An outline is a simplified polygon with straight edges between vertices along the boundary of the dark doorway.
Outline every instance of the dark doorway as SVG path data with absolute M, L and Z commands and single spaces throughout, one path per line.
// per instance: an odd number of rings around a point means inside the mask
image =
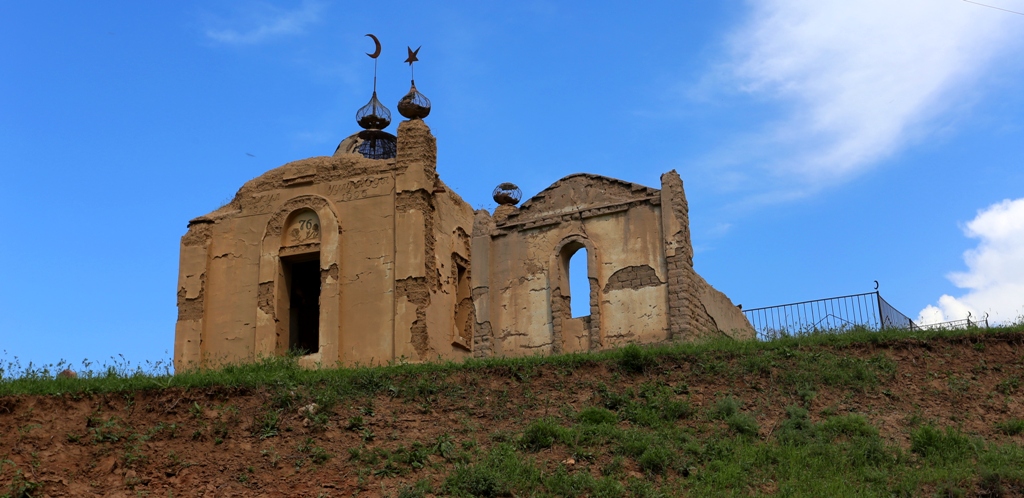
M 298 351 L 302 354 L 310 354 L 319 352 L 319 326 L 321 279 L 319 266 L 319 255 L 314 259 L 305 259 L 301 261 L 285 261 L 285 268 L 289 284 L 289 350 Z

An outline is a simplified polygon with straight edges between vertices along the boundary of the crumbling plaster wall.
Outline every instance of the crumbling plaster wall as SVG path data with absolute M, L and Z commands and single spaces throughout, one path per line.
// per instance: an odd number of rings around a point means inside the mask
M 416 119 L 399 124 L 395 159 L 371 160 L 341 149 L 332 157 L 316 157 L 287 164 L 246 183 L 229 204 L 191 221 L 181 243 L 175 358 L 176 369 L 251 361 L 260 357 L 285 354 L 289 345 L 289 292 L 286 263 L 319 258 L 320 284 L 318 352 L 299 358 L 303 366 L 457 359 L 473 356 L 545 354 L 602 349 L 628 343 L 699 339 L 713 334 L 752 339 L 753 330 L 727 297 L 706 283 L 693 269 L 687 206 L 681 178 L 674 172 L 663 174 L 661 190 L 596 175 L 578 174 L 563 178 L 518 207 L 501 206 L 492 214 L 482 210 L 475 212 L 437 177 L 436 142 L 425 122 Z M 586 249 L 589 288 L 569 289 L 568 264 L 572 253 Z M 319 220 L 317 239 L 298 242 L 285 236 L 298 212 Z M 589 302 L 590 315 L 572 318 L 571 299 Z
M 657 190 L 604 177 L 581 174 L 564 178 L 525 203 L 517 210 L 500 208 L 493 218 L 478 211 L 474 235 L 474 256 L 478 271 L 474 275 L 474 295 L 478 296 L 477 313 L 480 354 L 516 355 L 599 349 L 629 342 L 652 342 L 668 338 L 667 299 L 667 269 L 663 261 L 659 195 Z M 587 248 L 589 289 L 568 289 L 565 262 L 575 247 Z M 644 280 L 635 284 L 622 282 L 609 286 L 609 279 L 619 271 L 629 267 L 643 268 Z M 585 318 L 571 318 L 568 297 L 590 301 L 591 315 Z M 486 253 L 488 274 L 485 279 L 479 280 L 481 253 Z
M 474 227 L 473 250 L 477 271 L 472 282 L 477 325 L 474 341 L 476 356 L 540 354 L 601 349 L 633 342 L 653 343 L 671 339 L 692 340 L 710 335 L 726 334 L 736 338 L 753 338 L 753 329 L 725 295 L 712 288 L 693 270 L 687 206 L 681 180 L 674 171 L 662 176 L 662 190 L 595 175 L 579 174 L 563 178 L 517 208 L 501 205 L 492 216 L 485 211 L 477 211 Z M 590 289 L 568 289 L 567 260 L 579 248 L 587 249 Z M 570 299 L 589 299 L 591 312 L 587 317 L 571 318 Z
M 421 361 L 433 359 L 456 359 L 467 356 L 470 350 L 454 342 L 458 283 L 454 272 L 456 259 L 468 266 L 471 258 L 468 234 L 473 224 L 473 212 L 469 205 L 443 183 L 436 174 L 436 141 L 423 121 L 414 120 L 401 123 L 399 129 L 397 162 L 403 172 L 398 178 L 395 210 L 396 216 L 396 252 L 401 256 L 396 274 L 395 347 L 393 358 L 405 361 Z
M 193 293 L 197 274 L 202 276 L 202 311 L 186 316 L 179 310 L 175 352 L 176 369 L 186 369 L 192 366 L 251 361 L 257 357 L 283 353 L 287 343 L 279 336 L 288 321 L 277 308 L 284 288 L 280 278 L 281 223 L 290 213 L 303 208 L 314 209 L 329 226 L 319 248 L 323 278 L 320 352 L 304 362 L 330 364 L 345 357 L 379 356 L 379 349 L 391 350 L 392 290 L 395 176 L 397 167 L 394 161 L 374 161 L 351 155 L 343 157 L 316 157 L 287 164 L 246 183 L 230 203 L 207 215 L 191 220 L 188 233 L 183 237 L 179 287 L 185 290 L 186 302 Z M 364 333 L 343 335 L 341 331 L 358 331 Z
M 664 256 L 669 276 L 669 293 L 668 306 L 670 339 L 692 341 L 707 337 L 724 335 L 738 339 L 752 339 L 756 335 L 751 325 L 726 295 L 715 289 L 696 273 L 693 266 L 693 252 L 689 229 L 688 206 L 681 178 L 674 170 L 661 176 L 662 231 L 664 235 Z
M 332 157 L 316 157 L 287 164 L 246 183 L 230 203 L 209 214 L 192 220 L 181 244 L 178 299 L 179 317 L 176 327 L 175 366 L 180 370 L 198 366 L 251 361 L 261 356 L 284 354 L 287 345 L 286 293 L 280 260 L 296 248 L 281 247 L 281 222 L 300 209 L 314 209 L 325 227 L 319 246 L 308 250 L 319 250 L 322 281 L 319 353 L 299 359 L 304 366 L 385 362 L 402 357 L 414 361 L 440 357 L 455 358 L 469 354 L 466 348 L 451 344 L 457 283 L 447 276 L 455 256 L 470 262 L 468 234 L 473 222 L 472 209 L 437 178 L 435 139 L 422 121 L 406 121 L 399 125 L 399 156 L 389 160 L 370 160 L 356 154 L 339 153 Z M 448 334 L 425 333 L 448 330 Z

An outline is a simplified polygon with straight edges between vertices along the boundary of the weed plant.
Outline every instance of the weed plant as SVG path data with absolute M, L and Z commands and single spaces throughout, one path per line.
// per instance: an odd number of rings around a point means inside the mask
M 1015 418 L 996 424 L 997 428 L 1006 435 L 1013 436 L 1021 434 L 1024 434 L 1024 419 Z

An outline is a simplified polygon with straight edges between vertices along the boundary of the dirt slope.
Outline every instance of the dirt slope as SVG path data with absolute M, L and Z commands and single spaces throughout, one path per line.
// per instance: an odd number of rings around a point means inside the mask
M 389 469 L 351 457 L 351 450 L 411 448 L 416 441 L 429 448 L 449 441 L 457 449 L 485 450 L 496 441 L 515 437 L 529 421 L 548 416 L 566 421 L 576 411 L 599 403 L 601 383 L 614 393 L 647 383 L 668 385 L 701 414 L 726 392 L 744 402 L 744 410 L 758 419 L 760 437 L 767 439 L 785 416 L 785 406 L 804 402 L 815 419 L 823 413 L 859 413 L 865 415 L 886 440 L 908 447 L 908 426 L 923 421 L 957 428 L 993 441 L 1024 443 L 1024 436 L 1006 436 L 995 429 L 995 423 L 1024 416 L 1019 379 L 1024 378 L 1024 335 L 1004 334 L 997 337 L 922 341 L 908 340 L 822 351 L 823 358 L 859 358 L 886 365 L 878 383 L 853 384 L 822 379 L 802 392 L 783 380 L 794 364 L 741 355 L 701 358 L 662 358 L 647 373 L 630 373 L 612 361 L 576 367 L 544 366 L 529 370 L 499 369 L 445 374 L 422 380 L 418 394 L 398 396 L 392 388 L 370 398 L 344 400 L 319 417 L 309 417 L 308 401 L 299 393 L 270 389 L 153 390 L 130 393 L 52 397 L 16 396 L 0 398 L 0 486 L 16 481 L 39 484 L 31 496 L 352 496 L 393 496 L 404 485 L 428 478 L 437 489 L 455 465 L 437 454 L 428 455 L 422 468 Z M 549 469 L 563 464 L 595 473 L 610 456 L 598 454 L 589 461 L 574 462 L 565 449 L 556 445 L 535 455 Z M 711 422 L 699 415 L 676 422 L 703 431 Z M 641 476 L 633 462 L 628 475 Z

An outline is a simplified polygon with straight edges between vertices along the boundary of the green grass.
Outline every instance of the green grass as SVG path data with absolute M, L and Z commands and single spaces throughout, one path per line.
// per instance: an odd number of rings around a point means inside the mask
M 170 388 L 199 388 L 216 386 L 243 389 L 289 386 L 330 386 L 336 395 L 372 395 L 387 391 L 406 396 L 415 396 L 427 401 L 445 387 L 431 383 L 430 375 L 475 370 L 504 374 L 523 381 L 540 366 L 553 366 L 570 370 L 586 365 L 610 363 L 627 375 L 642 375 L 654 371 L 664 362 L 688 361 L 694 364 L 695 373 L 715 374 L 725 367 L 723 361 L 742 356 L 746 373 L 766 374 L 783 360 L 791 367 L 779 372 L 785 385 L 802 386 L 818 384 L 869 387 L 894 369 L 894 365 L 883 357 L 867 362 L 816 349 L 822 346 L 841 348 L 857 344 L 878 344 L 901 339 L 931 340 L 945 338 L 969 339 L 973 337 L 1022 332 L 1024 325 L 1016 325 L 986 329 L 915 331 L 853 329 L 839 333 L 822 332 L 783 337 L 769 342 L 737 341 L 726 338 L 697 343 L 673 343 L 650 347 L 631 345 L 620 349 L 589 353 L 511 358 L 470 359 L 466 361 L 318 369 L 310 370 L 299 368 L 295 356 L 264 358 L 253 363 L 230 365 L 217 369 L 196 369 L 172 374 L 169 362 L 132 367 L 125 359 L 112 358 L 111 364 L 94 369 L 94 364 L 85 360 L 77 378 L 57 378 L 57 374 L 72 365 L 63 361 L 55 365 L 21 366 L 17 359 L 0 364 L 0 396 L 23 394 L 52 395 L 84 393 L 105 393 Z M 1002 389 L 1009 393 L 1016 389 L 1018 379 L 1010 379 Z M 418 383 L 405 383 L 403 379 L 417 379 Z
M 1002 432 L 1007 435 L 1013 436 L 1015 435 L 1024 434 L 1024 419 L 1015 418 L 1017 419 L 1012 419 L 996 424 L 996 427 Z
M 856 415 L 833 416 L 819 423 L 812 423 L 803 408 L 790 408 L 788 425 L 767 440 L 736 434 L 707 431 L 695 434 L 666 426 L 656 429 L 623 429 L 604 423 L 596 425 L 583 420 L 565 427 L 546 419 L 537 420 L 523 431 L 523 441 L 542 441 L 538 446 L 548 448 L 571 444 L 599 452 L 607 448 L 631 461 L 649 477 L 641 480 L 623 475 L 621 461 L 598 478 L 587 471 L 559 465 L 553 469 L 538 462 L 533 454 L 537 447 L 524 444 L 500 443 L 471 463 L 459 465 L 444 479 L 443 492 L 455 496 L 667 496 L 682 492 L 695 496 L 747 495 L 750 489 L 790 496 L 917 496 L 923 487 L 940 488 L 952 497 L 959 490 L 1024 490 L 1024 449 L 1014 444 L 991 444 L 973 439 L 953 428 L 922 427 L 912 432 L 912 447 L 909 452 L 884 442 L 864 417 Z
M 907 450 L 884 439 L 866 416 L 813 405 L 818 392 L 879 395 L 883 384 L 896 378 L 897 365 L 882 354 L 843 355 L 843 348 L 882 344 L 903 339 L 981 342 L 982 337 L 1017 337 L 1024 329 L 1020 325 L 986 330 L 819 333 L 766 342 L 719 340 L 694 344 L 672 344 L 547 357 L 505 358 L 443 363 L 303 370 L 291 356 L 216 369 L 157 374 L 120 363 L 96 371 L 82 370 L 78 379 L 55 378 L 66 365 L 22 368 L 10 363 L 0 369 L 0 396 L 28 394 L 84 396 L 99 393 L 121 393 L 128 399 L 138 390 L 218 388 L 232 394 L 265 393 L 265 404 L 252 416 L 249 434 L 228 436 L 228 428 L 239 425 L 237 409 L 218 407 L 218 419 L 187 429 L 180 437 L 216 442 L 233 436 L 280 441 L 283 415 L 302 413 L 313 435 L 295 443 L 294 467 L 351 464 L 370 479 L 403 478 L 396 496 L 590 496 L 594 497 L 779 495 L 784 496 L 822 496 L 1011 495 L 1024 491 L 1024 449 L 1010 439 L 1024 433 L 1024 421 L 1013 417 L 994 425 L 1006 438 L 995 443 L 925 419 L 903 428 Z M 520 406 L 540 402 L 531 379 L 595 366 L 611 373 L 583 388 L 593 390 L 586 406 L 553 407 L 542 416 L 525 416 L 522 406 L 491 414 L 495 420 L 514 420 L 513 429 L 481 434 L 472 441 L 456 431 L 425 441 L 404 441 L 396 447 L 385 447 L 371 425 L 376 396 L 399 398 L 426 415 L 440 400 L 471 400 L 474 388 L 452 378 L 455 373 L 488 375 L 515 380 Z M 119 417 L 94 413 L 80 432 L 66 434 L 67 443 L 115 446 L 125 466 L 145 465 L 147 456 L 140 451 L 146 438 L 173 437 L 179 426 L 163 424 L 144 431 L 130 428 Z M 764 421 L 764 406 L 733 392 L 705 393 L 703 404 L 694 402 L 679 370 L 685 366 L 687 376 L 707 376 L 744 382 L 765 378 L 784 401 L 782 420 Z M 315 434 L 329 425 L 358 434 L 362 444 L 341 450 L 322 447 Z M 19 496 L 36 489 L 19 468 L 6 470 L 15 480 L 0 490 L 0 496 Z M 1019 376 L 1008 372 L 995 391 L 1004 396 L 1019 395 Z M 205 407 L 195 403 L 187 409 L 191 421 L 203 420 Z M 352 408 L 341 418 L 331 411 L 343 401 Z M 495 411 L 506 405 L 500 391 L 493 391 Z M 548 459 L 551 454 L 570 455 L 574 463 Z M 245 485 L 252 477 L 243 472 L 236 477 Z M 279 459 L 272 445 L 267 454 Z

